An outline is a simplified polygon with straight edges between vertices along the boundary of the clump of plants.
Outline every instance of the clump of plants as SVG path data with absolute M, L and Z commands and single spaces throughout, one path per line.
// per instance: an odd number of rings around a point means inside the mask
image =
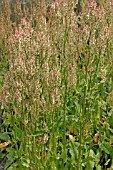
M 72 0 L 57 0 L 48 5 L 45 1 L 40 2 L 24 3 L 25 6 L 20 5 L 18 9 L 20 12 L 18 23 L 15 23 L 14 18 L 11 18 L 7 30 L 10 30 L 5 42 L 5 48 L 1 45 L 4 53 L 1 54 L 7 64 L 7 68 L 2 76 L 2 85 L 0 98 L 1 106 L 1 117 L 0 150 L 1 148 L 0 166 L 7 170 L 16 169 L 24 169 L 37 170 L 49 169 L 54 170 L 61 169 L 70 170 L 77 169 L 81 170 L 84 169 L 88 170 L 113 168 L 113 139 L 112 135 L 113 131 L 113 108 L 112 104 L 113 98 L 113 63 L 112 54 L 113 50 L 112 46 L 113 36 L 112 28 L 113 24 L 112 9 L 113 2 L 109 0 L 105 3 L 96 3 L 96 1 L 88 1 L 83 5 L 82 10 L 79 14 L 75 12 L 76 3 Z M 7 11 L 14 10 L 14 7 L 9 7 Z M 15 10 L 15 16 L 18 16 Z M 1 62 L 5 68 L 4 62 Z M 13 17 L 12 14 L 8 14 Z

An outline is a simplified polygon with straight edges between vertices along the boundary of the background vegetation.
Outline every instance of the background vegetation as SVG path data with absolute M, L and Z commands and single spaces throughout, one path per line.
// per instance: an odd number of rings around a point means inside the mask
M 109 0 L 103 3 L 103 1 L 81 1 L 80 6 L 81 10 L 78 10 L 78 7 L 74 0 L 58 0 L 48 3 L 43 0 L 27 1 L 9 1 L 5 0 L 0 3 L 1 12 L 0 13 L 0 87 L 0 103 L 1 107 L 0 112 L 0 169 L 11 170 L 20 170 L 24 169 L 28 170 L 85 170 L 95 170 L 113 169 L 113 79 L 113 1 Z

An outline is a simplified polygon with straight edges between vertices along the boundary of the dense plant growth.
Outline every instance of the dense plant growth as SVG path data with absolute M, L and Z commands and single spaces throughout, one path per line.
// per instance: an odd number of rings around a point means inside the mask
M 16 0 L 14 5 L 6 0 L 1 4 L 0 23 L 0 82 L 1 86 L 0 95 L 1 112 L 0 119 L 0 168 L 7 170 L 29 170 L 42 170 L 46 169 L 57 170 L 94 170 L 113 169 L 113 55 L 113 1 L 109 0 L 103 3 L 99 0 L 98 3 L 94 0 L 81 3 L 81 10 L 77 12 L 75 0 L 57 0 L 50 3 L 43 1 L 22 1 Z

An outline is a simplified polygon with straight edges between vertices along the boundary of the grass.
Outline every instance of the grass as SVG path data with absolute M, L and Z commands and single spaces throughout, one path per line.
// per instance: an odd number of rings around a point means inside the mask
M 0 15 L 1 28 L 0 57 L 0 81 L 1 87 L 0 96 L 1 108 L 0 127 L 1 131 L 0 136 L 0 168 L 7 170 L 20 170 L 24 169 L 28 170 L 42 170 L 46 169 L 57 170 L 105 170 L 103 169 L 112 170 L 113 168 L 113 113 L 113 59 L 112 55 L 113 51 L 113 35 L 112 28 L 113 24 L 112 9 L 112 0 L 105 3 L 100 3 L 99 7 L 94 1 L 84 3 L 82 10 L 78 15 L 74 12 L 75 4 L 73 0 L 68 1 L 64 0 L 52 2 L 48 5 L 44 1 L 40 2 L 26 2 L 23 7 L 21 2 L 17 0 L 14 6 L 10 4 L 6 0 L 2 7 L 2 11 Z

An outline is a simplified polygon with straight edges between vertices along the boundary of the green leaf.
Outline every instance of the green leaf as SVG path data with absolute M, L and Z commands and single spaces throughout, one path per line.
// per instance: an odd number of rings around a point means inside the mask
M 4 133 L 0 133 L 0 139 L 6 141 L 10 140 L 9 139 L 9 138 L 8 134 Z
M 5 169 L 8 169 L 6 168 L 10 169 L 8 167 L 10 167 L 10 165 L 15 161 L 15 157 L 14 159 L 11 155 L 7 160 L 5 165 Z
M 13 167 L 11 166 L 6 170 L 13 170 Z
M 78 156 L 78 150 L 79 144 L 76 142 L 72 143 L 74 142 L 70 142 L 69 147 L 70 145 L 69 149 L 70 155 L 71 153 L 72 158 L 74 161 L 77 160 Z
M 6 151 L 9 153 L 7 157 L 9 158 L 11 154 L 12 157 L 14 157 L 16 156 L 16 150 L 14 148 L 8 147 L 10 148 L 6 148 Z
M 94 161 L 90 161 L 88 162 L 87 162 L 86 166 L 86 170 L 93 170 L 95 163 Z
M 98 164 L 96 168 L 98 169 L 96 170 L 102 170 L 101 166 L 99 165 Z
M 105 142 L 103 142 L 100 146 L 100 148 L 108 154 L 110 154 L 110 155 L 113 159 L 113 149 L 109 143 Z

